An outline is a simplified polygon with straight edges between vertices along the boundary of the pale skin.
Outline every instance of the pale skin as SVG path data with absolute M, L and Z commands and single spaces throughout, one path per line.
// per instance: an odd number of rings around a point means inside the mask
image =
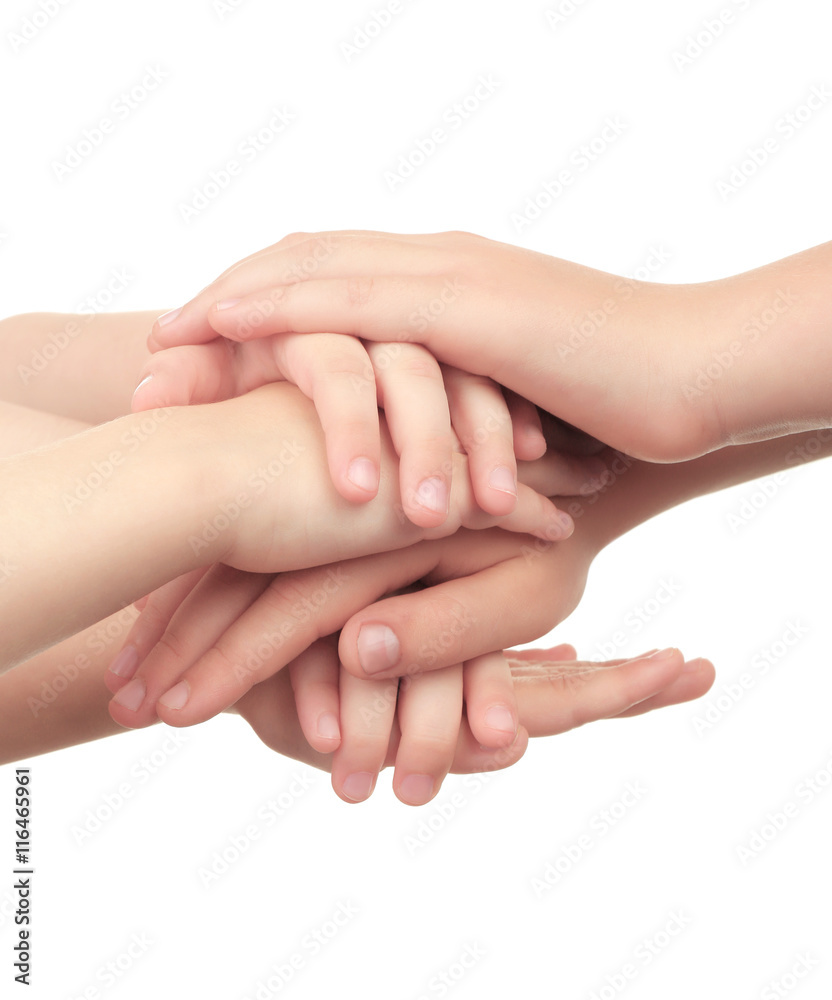
M 120 731 L 111 718 L 102 716 L 105 690 L 99 684 L 110 651 L 92 649 L 90 638 L 99 626 L 94 626 L 66 639 L 0 678 L 4 719 L 4 759 L 12 760 Z M 522 754 L 528 736 L 522 722 L 527 719 L 535 732 L 558 731 L 591 718 L 650 709 L 650 700 L 673 686 L 684 663 L 678 654 L 661 669 L 635 661 L 618 672 L 603 673 L 595 666 L 572 664 L 557 667 L 557 684 L 552 686 L 552 667 L 539 663 L 541 689 L 535 694 L 534 665 L 512 661 L 523 696 L 520 700 L 520 727 L 510 745 L 495 751 L 481 749 L 457 710 L 459 746 L 451 764 L 455 770 L 506 767 Z M 93 386 L 84 387 L 80 399 L 70 390 L 78 371 L 72 369 L 69 355 L 62 358 L 63 371 L 53 387 L 48 384 L 54 374 L 47 368 L 29 383 L 47 399 L 53 412 L 46 414 L 18 404 L 33 400 L 7 375 L 13 368 L 5 365 L 6 389 L 18 403 L 4 405 L 4 436 L 0 441 L 0 455 L 28 450 L 85 430 L 84 423 L 74 417 L 96 415 L 103 419 L 115 418 L 129 391 L 118 369 L 118 362 L 128 357 L 143 318 L 100 317 L 87 327 L 88 343 L 95 351 L 110 352 L 105 391 L 98 400 Z M 295 700 L 286 682 L 289 673 L 255 687 L 237 705 L 267 742 L 320 766 L 329 759 L 305 743 L 295 712 Z M 26 357 L 47 334 L 62 327 L 52 317 L 35 316 L 16 327 L 11 356 Z M 407 695 L 411 704 L 406 706 L 404 758 L 420 756 L 419 706 L 415 695 Z M 39 700 L 44 687 L 65 676 L 68 668 L 72 683 L 52 705 Z M 581 683 L 554 701 L 545 692 L 555 692 L 572 670 L 581 677 Z M 545 655 L 550 664 L 575 655 L 572 649 L 564 647 Z M 87 360 L 80 349 L 83 338 L 74 343 L 72 359 L 83 372 Z M 387 761 L 397 761 L 398 722 L 396 718 Z M 277 733 L 272 713 L 278 706 L 286 726 Z M 134 613 L 128 609 L 116 616 L 123 630 Z M 20 706 L 31 699 L 35 706 L 29 719 Z M 689 682 L 678 689 L 691 697 Z M 9 332 L 10 321 L 5 321 L 3 333 Z
M 233 266 L 181 309 L 156 321 L 150 340 L 151 349 L 209 342 L 218 334 L 248 345 L 263 337 L 326 331 L 352 334 L 365 340 L 425 345 L 439 361 L 493 379 L 610 446 L 654 463 L 694 458 L 729 444 L 747 443 L 832 425 L 832 341 L 830 337 L 832 242 L 732 277 L 690 285 L 662 285 L 635 281 L 466 233 L 404 235 L 357 231 L 291 235 Z M 331 250 L 304 280 L 286 280 L 322 242 Z M 255 327 L 248 320 L 260 311 L 264 322 Z

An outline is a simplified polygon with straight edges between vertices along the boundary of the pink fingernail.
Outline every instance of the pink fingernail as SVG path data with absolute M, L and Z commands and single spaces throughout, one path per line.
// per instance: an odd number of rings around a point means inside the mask
M 318 718 L 317 727 L 317 733 L 320 738 L 330 740 L 340 740 L 340 732 L 339 721 L 334 713 L 328 712 L 323 714 Z
M 357 650 L 359 662 L 366 674 L 374 674 L 389 669 L 398 661 L 400 654 L 400 643 L 394 632 L 387 626 L 373 623 L 361 626 L 357 640 Z
M 109 667 L 109 671 L 115 675 L 125 679 L 129 679 L 133 677 L 138 665 L 138 649 L 131 644 L 124 647 L 113 660 Z
M 484 718 L 485 725 L 496 731 L 512 735 L 516 734 L 517 728 L 514 722 L 511 712 L 504 706 L 494 706 L 486 711 Z
M 231 299 L 222 300 L 216 303 L 215 308 L 218 311 L 227 309 L 232 308 L 240 302 L 240 298 L 233 298 Z
M 154 379 L 152 373 L 143 379 L 138 385 L 134 391 L 133 396 L 134 398 L 143 387 Z
M 114 696 L 114 702 L 124 707 L 131 712 L 136 712 L 141 705 L 145 697 L 146 691 L 144 682 L 140 679 L 133 679 Z
M 352 484 L 369 493 L 376 493 L 379 483 L 379 474 L 376 465 L 370 460 L 366 458 L 359 458 L 352 461 L 348 469 L 347 477 Z
M 449 490 L 446 482 L 438 477 L 433 477 L 423 480 L 420 484 L 415 495 L 415 500 L 418 505 L 432 512 L 447 515 L 449 511 Z
M 190 693 L 189 682 L 182 680 L 158 699 L 158 703 L 171 710 L 180 710 L 187 704 Z
M 517 493 L 516 479 L 514 474 L 510 468 L 506 467 L 497 467 L 489 474 L 489 486 L 497 491 L 509 494 L 516 497 Z
M 366 800 L 370 795 L 373 787 L 375 776 L 368 772 L 357 772 L 349 775 L 345 780 L 342 787 L 343 794 L 352 801 L 357 802 Z
M 429 801 L 433 797 L 434 780 L 431 776 L 420 774 L 409 775 L 403 780 L 399 792 L 399 796 L 410 804 L 421 805 Z
M 157 318 L 156 323 L 158 326 L 162 327 L 174 322 L 180 315 L 183 307 L 179 307 L 163 314 Z
M 665 662 L 673 658 L 677 654 L 678 650 L 675 648 L 666 648 L 644 657 L 645 661 L 653 663 L 660 663 Z

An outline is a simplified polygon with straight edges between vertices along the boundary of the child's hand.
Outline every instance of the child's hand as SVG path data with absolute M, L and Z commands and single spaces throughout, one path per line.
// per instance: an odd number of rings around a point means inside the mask
M 507 650 L 504 655 L 509 665 L 519 721 L 516 740 L 498 749 L 484 747 L 469 726 L 470 707 L 458 720 L 459 735 L 452 752 L 451 773 L 489 772 L 509 767 L 522 757 L 530 737 L 552 736 L 602 718 L 625 718 L 701 697 L 713 684 L 713 666 L 706 660 L 683 661 L 678 652 L 662 659 L 647 654 L 624 661 L 577 662 L 575 648 L 565 644 L 546 650 Z M 231 710 L 244 716 L 262 741 L 275 751 L 332 772 L 333 787 L 342 799 L 355 801 L 344 787 L 345 778 L 357 772 L 362 789 L 374 785 L 377 769 L 395 765 L 394 790 L 401 800 L 415 805 L 408 780 L 429 769 L 424 761 L 435 761 L 437 747 L 432 735 L 435 728 L 429 711 L 405 713 L 408 735 L 403 753 L 402 704 L 407 692 L 398 695 L 398 714 L 392 719 L 388 745 L 365 748 L 359 740 L 350 751 L 340 737 L 326 739 L 319 734 L 317 712 L 338 713 L 337 668 L 334 636 L 320 642 L 285 670 L 254 686 Z M 363 697 L 363 714 L 357 724 L 367 729 L 373 717 L 365 712 L 379 712 L 384 705 L 368 694 Z M 446 772 L 447 751 L 444 747 L 440 771 Z M 376 682 L 354 682 L 372 687 Z M 323 682 L 317 693 L 313 685 Z
M 156 320 L 148 343 L 151 349 L 206 342 L 218 335 L 245 343 L 280 333 L 349 333 L 368 341 L 422 343 L 439 361 L 491 378 L 611 446 L 637 457 L 655 461 L 680 461 L 726 444 L 714 392 L 682 392 L 726 345 L 713 335 L 725 321 L 710 284 L 686 286 L 652 284 L 628 279 L 467 233 L 408 235 L 360 232 L 295 233 L 225 272 L 176 313 Z M 301 281 L 295 275 L 309 255 L 324 245 L 326 251 Z M 263 319 L 256 327 L 248 320 L 253 315 Z
M 543 454 L 544 444 L 535 407 L 511 392 L 506 398 L 497 382 L 439 363 L 419 344 L 397 342 L 364 344 L 354 337 L 328 333 L 305 335 L 287 331 L 264 338 L 255 333 L 269 317 L 258 310 L 238 316 L 234 337 L 159 351 L 146 365 L 133 402 L 134 410 L 221 401 L 284 378 L 298 386 L 315 404 L 325 434 L 330 474 L 338 492 L 352 502 L 364 502 L 375 496 L 378 485 L 379 432 L 377 406 L 382 406 L 400 463 L 400 488 L 404 512 L 417 525 L 428 527 L 440 524 L 446 517 L 453 445 L 451 428 L 469 458 L 469 472 L 476 501 L 485 512 L 503 516 L 513 509 L 516 496 L 516 459 L 531 460 Z M 582 481 L 592 481 L 604 467 L 589 457 L 579 464 Z

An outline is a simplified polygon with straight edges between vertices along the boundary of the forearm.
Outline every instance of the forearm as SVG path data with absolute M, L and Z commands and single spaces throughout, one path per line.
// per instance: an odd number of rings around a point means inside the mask
M 132 394 L 136 387 L 140 370 L 150 355 L 146 345 L 146 338 L 154 320 L 162 310 L 143 312 L 81 314 L 35 313 L 9 317 L 0 322 L 0 399 L 93 424 L 110 420 L 129 412 Z
M 111 694 L 105 685 L 104 678 L 114 652 L 138 613 L 134 609 L 128 608 L 68 639 L 0 676 L 0 765 L 127 731 L 112 720 L 107 707 Z
M 813 428 L 832 426 L 832 241 L 737 276 L 692 287 L 698 291 L 695 322 L 703 349 L 696 355 L 696 366 L 686 373 L 681 387 L 685 400 L 692 406 L 711 394 L 723 429 L 723 444 L 739 444 Z
M 832 455 L 832 430 L 821 429 L 776 438 L 758 443 L 724 448 L 694 460 L 670 465 L 660 465 L 638 461 L 621 456 L 612 463 L 613 482 L 601 493 L 563 505 L 576 521 L 576 533 L 567 544 L 589 544 L 596 552 L 637 525 L 688 500 Z
M 0 620 L 3 624 L 0 650 L 1 671 L 129 605 L 133 600 L 202 562 L 186 542 L 203 516 L 217 502 L 218 486 L 199 460 L 199 438 L 189 430 L 190 411 L 167 411 L 125 417 L 42 448 L 0 461 Z M 37 432 L 27 418 L 28 434 Z M 210 548 L 201 560 L 210 559 Z

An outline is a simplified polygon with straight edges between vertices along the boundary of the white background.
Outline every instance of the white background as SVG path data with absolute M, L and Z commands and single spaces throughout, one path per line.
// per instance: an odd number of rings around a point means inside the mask
M 801 798 L 801 781 L 832 770 L 828 639 L 829 468 L 819 463 L 768 483 L 769 499 L 753 484 L 687 505 L 632 533 L 596 560 L 582 606 L 553 635 L 592 658 L 615 631 L 626 631 L 623 656 L 670 644 L 715 661 L 719 679 L 705 700 L 632 720 L 606 722 L 532 745 L 523 761 L 479 787 L 471 778 L 450 777 L 435 803 L 417 810 L 395 801 L 385 772 L 370 802 L 352 807 L 335 798 L 327 776 L 273 755 L 234 717 L 188 731 L 185 746 L 165 755 L 162 729 L 132 733 L 35 760 L 35 997 L 64 1000 L 94 987 L 108 1000 L 145 997 L 414 997 L 445 995 L 435 978 L 470 948 L 484 953 L 449 992 L 455 997 L 611 998 L 616 975 L 630 961 L 637 973 L 624 990 L 628 998 L 776 996 L 766 988 L 806 953 L 819 964 L 786 995 L 808 1000 L 832 991 L 829 897 L 832 790 Z M 719 3 L 597 0 L 569 3 L 413 0 L 352 59 L 341 49 L 384 3 L 241 1 L 225 15 L 209 0 L 68 0 L 25 45 L 13 39 L 42 6 L 14 0 L 2 9 L 0 248 L 3 315 L 30 310 L 73 310 L 121 267 L 133 277 L 111 309 L 173 308 L 236 259 L 299 229 L 368 228 L 415 233 L 461 228 L 627 275 L 646 264 L 654 247 L 671 256 L 653 280 L 693 281 L 735 273 L 829 239 L 832 108 L 825 104 L 791 137 L 777 126 L 817 86 L 831 86 L 829 8 L 822 0 L 767 0 L 723 5 L 734 14 L 717 39 L 705 23 L 719 15 Z M 518 232 L 510 217 L 601 130 L 608 115 L 624 120 L 627 129 L 575 181 L 533 224 Z M 485 74 L 499 82 L 496 92 L 409 179 L 392 189 L 384 177 Z M 296 119 L 187 224 L 180 210 L 275 109 L 287 109 Z M 54 168 L 153 66 L 167 77 L 78 167 L 59 179 Z M 252 822 L 263 828 L 260 838 L 218 883 L 204 888 L 197 871 Z M 0 975 L 3 995 L 13 995 L 8 851 L 0 862 Z M 72 830 L 125 780 L 134 797 L 80 847 Z M 779 147 L 737 192 L 722 197 L 717 183 L 769 135 Z M 693 723 L 744 670 L 756 684 L 702 736 Z M 790 800 L 798 814 L 745 865 L 735 850 Z M 271 829 L 256 818 L 263 801 L 287 789 L 298 772 L 312 785 Z M 585 833 L 593 845 L 554 886 L 536 894 L 532 883 Z M 316 955 L 305 939 L 343 904 L 358 911 Z M 751 665 L 781 638 L 792 622 L 806 633 L 764 676 Z M 638 634 L 629 623 L 668 579 L 681 590 Z M 153 943 L 109 986 L 100 970 L 126 950 L 135 933 Z M 606 833 L 600 811 L 614 808 L 629 781 L 647 790 Z M 647 964 L 645 946 L 679 910 L 687 923 Z M 259 987 L 297 952 L 305 965 L 283 989 Z M 682 68 L 674 57 L 701 31 L 704 48 Z M 407 850 L 422 822 L 436 828 L 426 847 Z M 465 802 L 448 821 L 440 815 L 456 792 Z M 154 754 L 166 762 L 148 777 L 141 760 Z M 1 795 L 11 800 L 12 772 L 5 771 Z

